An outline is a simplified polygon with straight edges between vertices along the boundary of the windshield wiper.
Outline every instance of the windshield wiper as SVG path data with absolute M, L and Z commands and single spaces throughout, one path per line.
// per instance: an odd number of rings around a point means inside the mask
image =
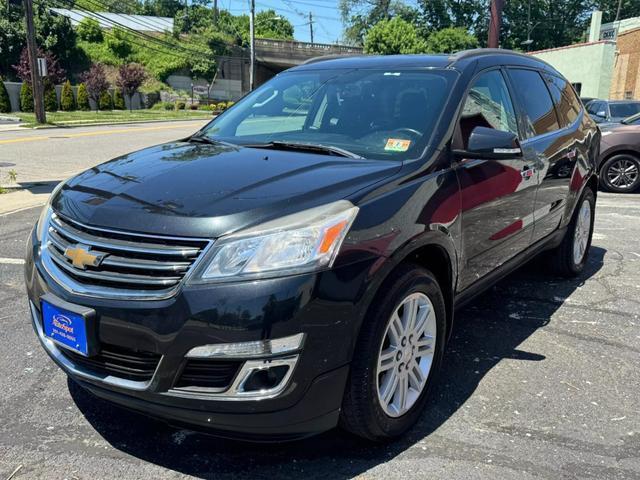
M 310 143 L 279 141 L 272 141 L 261 144 L 254 144 L 242 145 L 243 147 L 252 148 L 260 148 L 290 150 L 299 150 L 313 152 L 317 152 L 344 157 L 356 159 L 363 159 L 363 157 L 347 150 L 338 147 L 326 145 Z
M 192 143 L 199 143 L 211 145 L 221 145 L 235 147 L 239 146 L 231 143 L 213 139 L 204 135 L 194 135 L 186 139 L 187 142 Z

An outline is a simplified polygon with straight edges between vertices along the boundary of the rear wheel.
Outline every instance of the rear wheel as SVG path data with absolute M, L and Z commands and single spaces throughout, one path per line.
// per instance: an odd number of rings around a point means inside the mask
M 389 439 L 402 434 L 417 421 L 427 399 L 431 384 L 440 364 L 444 348 L 445 314 L 444 300 L 438 283 L 430 272 L 415 265 L 407 265 L 399 268 L 381 290 L 383 296 L 372 309 L 362 328 L 352 363 L 349 382 L 346 390 L 341 416 L 341 426 L 355 434 L 374 441 Z
M 591 244 L 595 214 L 595 197 L 593 191 L 587 187 L 579 201 L 573 217 L 569 225 L 561 244 L 551 252 L 554 268 L 557 273 L 563 276 L 574 276 L 578 275 L 582 272 L 587 261 Z
M 603 188 L 609 191 L 619 193 L 625 193 L 635 191 L 640 185 L 640 159 L 634 155 L 628 154 L 618 154 L 608 159 L 602 166 L 600 172 L 601 184 Z

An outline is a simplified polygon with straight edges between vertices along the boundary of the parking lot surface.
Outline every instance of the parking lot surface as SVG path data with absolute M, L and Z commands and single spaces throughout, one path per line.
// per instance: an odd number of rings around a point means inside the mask
M 31 329 L 20 261 L 26 237 L 39 212 L 39 207 L 0 217 L 0 478 L 28 479 L 199 478 L 452 478 L 529 479 L 552 478 L 599 479 L 640 479 L 640 195 L 599 194 L 594 239 L 589 263 L 583 275 L 572 281 L 548 276 L 543 256 L 507 278 L 457 314 L 455 328 L 434 395 L 418 425 L 403 438 L 387 445 L 373 445 L 338 431 L 287 445 L 255 445 L 214 438 L 175 428 L 116 407 L 95 398 L 67 380 L 40 347 Z

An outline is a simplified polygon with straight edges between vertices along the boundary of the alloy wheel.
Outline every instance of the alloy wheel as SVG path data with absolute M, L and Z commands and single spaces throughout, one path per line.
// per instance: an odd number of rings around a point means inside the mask
M 622 189 L 629 189 L 636 185 L 638 180 L 639 172 L 638 164 L 630 159 L 622 158 L 612 163 L 607 170 L 607 181 L 613 186 Z
M 589 241 L 589 237 L 591 229 L 591 205 L 589 201 L 584 200 L 578 213 L 574 235 L 573 258 L 574 262 L 576 265 L 581 263 L 585 255 Z
M 378 399 L 384 412 L 391 417 L 399 417 L 409 411 L 419 398 L 424 389 L 432 366 L 437 334 L 437 326 L 434 306 L 428 296 L 418 291 L 407 296 L 394 311 L 389 320 L 378 355 L 376 375 Z

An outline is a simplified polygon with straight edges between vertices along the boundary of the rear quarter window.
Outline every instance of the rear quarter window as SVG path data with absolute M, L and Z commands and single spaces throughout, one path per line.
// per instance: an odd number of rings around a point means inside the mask
M 581 109 L 580 103 L 575 94 L 570 84 L 565 80 L 554 75 L 544 74 L 545 78 L 560 120 L 562 127 L 572 124 L 577 118 Z
M 555 131 L 560 128 L 552 99 L 548 89 L 542 77 L 538 72 L 533 70 L 517 69 L 509 69 L 509 70 L 520 104 L 526 115 L 531 137 L 541 135 Z

